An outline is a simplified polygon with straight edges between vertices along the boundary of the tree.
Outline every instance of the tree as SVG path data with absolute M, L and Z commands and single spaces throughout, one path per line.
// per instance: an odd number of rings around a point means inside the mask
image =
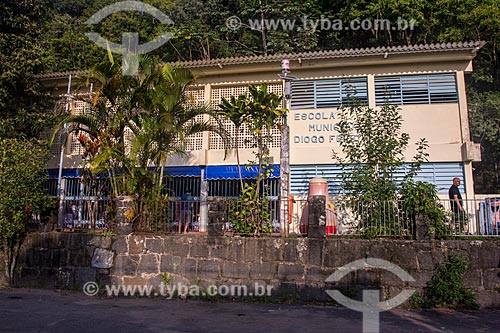
M 24 0 L 18 1 L 9 0 L 0 2 L 0 137 L 25 137 L 30 138 L 37 137 L 42 130 L 53 121 L 52 115 L 42 111 L 52 109 L 51 96 L 46 93 L 40 83 L 33 77 L 42 71 L 42 63 L 45 53 L 44 45 L 38 39 L 41 33 L 41 26 L 46 18 L 46 6 L 48 1 L 40 1 Z
M 230 102 L 224 99 L 220 106 L 223 113 L 226 112 L 225 116 L 233 121 L 238 128 L 243 124 L 247 125 L 249 131 L 255 135 L 255 150 L 256 161 L 249 161 L 249 163 L 258 165 L 258 172 L 255 185 L 247 184 L 244 185 L 240 174 L 242 192 L 237 203 L 238 209 L 232 212 L 230 217 L 234 229 L 238 232 L 248 234 L 258 235 L 262 232 L 272 231 L 270 217 L 269 206 L 264 196 L 264 193 L 261 188 L 261 184 L 271 171 L 269 167 L 269 143 L 272 138 L 272 129 L 279 125 L 282 118 L 288 110 L 280 107 L 282 98 L 276 94 L 268 92 L 267 84 L 262 84 L 259 88 L 254 85 L 249 86 L 250 95 L 241 95 L 236 99 L 233 95 Z
M 481 144 L 482 152 L 482 161 L 478 163 L 474 163 L 475 175 L 474 184 L 476 193 L 498 193 L 500 190 L 500 147 L 500 93 L 496 92 L 487 92 L 483 93 L 471 92 L 469 94 L 470 116 L 472 137 L 474 141 Z
M 142 206 L 138 207 L 134 215 L 141 217 L 150 213 L 150 208 L 157 203 L 162 192 L 163 168 L 168 156 L 185 153 L 185 141 L 189 136 L 206 131 L 213 131 L 225 136 L 222 124 L 202 118 L 204 114 L 210 116 L 214 113 L 206 106 L 193 106 L 188 103 L 186 91 L 195 78 L 189 70 L 168 65 L 160 66 L 149 57 L 141 59 L 141 70 L 134 76 L 123 75 L 121 66 L 115 63 L 111 54 L 108 60 L 99 64 L 91 71 L 86 84 L 93 82 L 98 88 L 89 101 L 91 106 L 89 111 L 82 115 L 70 115 L 60 123 L 69 123 L 69 132 L 80 134 L 79 138 L 84 148 L 84 156 L 89 175 L 106 175 L 110 180 L 114 197 L 134 195 Z
M 354 211 L 360 221 L 358 227 L 369 237 L 395 232 L 399 229 L 397 217 L 397 205 L 398 195 L 401 185 L 396 178 L 396 173 L 405 163 L 404 152 L 409 142 L 409 135 L 401 131 L 402 121 L 398 106 L 385 104 L 379 108 L 372 109 L 353 100 L 347 105 L 339 108 L 340 122 L 339 121 L 340 151 L 333 149 L 333 157 L 336 162 L 340 163 L 343 171 L 342 176 L 342 187 L 348 207 Z M 425 153 L 426 143 L 422 138 L 417 144 L 417 154 L 414 158 L 414 163 L 404 179 L 403 184 L 412 179 L 421 164 L 429 155 Z
M 239 139 L 241 126 L 244 124 L 247 113 L 248 102 L 247 95 L 243 94 L 237 97 L 231 95 L 230 101 L 229 101 L 223 97 L 222 102 L 219 106 L 223 117 L 230 120 L 234 124 L 235 128 L 235 140 L 234 147 L 236 151 L 237 163 L 239 176 L 240 180 L 241 190 L 242 193 L 244 189 L 244 185 L 241 170 L 241 166 L 239 152 Z
M 42 189 L 42 185 L 46 178 L 44 171 L 49 154 L 47 148 L 36 140 L 0 139 L 0 247 L 4 254 L 5 262 L 5 273 L 10 283 L 14 281 L 14 275 L 18 253 L 27 233 L 27 225 L 32 212 L 42 211 L 50 207 L 51 203 L 47 193 Z

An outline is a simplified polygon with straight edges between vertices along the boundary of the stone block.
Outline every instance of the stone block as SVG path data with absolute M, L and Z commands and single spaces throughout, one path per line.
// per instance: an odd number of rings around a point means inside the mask
M 138 274 L 146 273 L 150 274 L 151 273 L 155 273 L 159 274 L 159 268 L 158 255 L 156 254 L 144 254 L 140 256 L 140 258 L 138 268 Z
M 379 277 L 381 285 L 390 287 L 397 286 L 401 287 L 404 286 L 411 286 L 415 283 L 411 282 L 406 282 L 402 280 L 396 275 L 389 271 L 385 270 L 380 270 L 379 273 Z M 414 278 L 416 277 L 411 276 Z
M 225 261 L 224 262 L 222 266 L 222 276 L 226 278 L 237 278 L 248 279 L 250 276 L 250 268 L 248 263 L 241 262 L 237 262 Z
M 181 263 L 180 272 L 186 279 L 196 278 L 197 274 L 197 260 L 195 259 L 184 259 L 182 265 Z
M 266 262 L 252 262 L 254 263 L 250 263 L 250 278 L 253 279 L 260 279 L 269 280 L 273 279 L 277 277 L 277 265 L 276 263 Z
M 90 256 L 87 250 L 85 249 L 81 249 L 79 250 L 73 250 L 69 251 L 68 256 L 68 265 L 70 266 L 85 267 L 90 266 Z
M 214 245 L 210 247 L 209 252 L 210 250 L 209 257 L 212 259 L 219 259 L 223 260 L 228 258 L 228 250 L 227 246 L 223 245 Z
M 191 245 L 189 252 L 189 256 L 192 257 L 198 257 L 207 258 L 209 255 L 209 250 L 207 245 L 206 242 L 194 242 Z
M 326 235 L 326 215 L 325 196 L 319 196 L 309 196 L 308 203 L 308 238 L 324 238 Z
M 54 249 L 50 251 L 51 258 L 51 262 L 50 267 L 62 267 L 66 266 L 67 262 L 66 252 L 61 251 L 63 250 L 58 249 Z
M 478 304 L 484 309 L 485 308 L 496 308 L 500 307 L 500 292 L 496 291 L 484 290 L 480 291 L 476 291 L 477 300 Z
M 254 258 L 246 258 L 244 252 L 245 248 L 245 244 L 244 239 L 243 239 L 239 237 L 236 237 L 232 239 L 232 240 L 228 245 L 228 259 L 230 260 L 239 262 L 240 261 L 251 261 L 256 259 Z
M 332 274 L 333 274 L 335 270 L 331 268 L 324 268 L 317 266 L 311 266 L 306 268 L 306 278 L 307 284 L 318 284 L 322 283 L 324 284 L 326 279 Z
M 283 246 L 283 240 L 279 238 L 266 238 L 257 240 L 261 249 L 261 255 L 260 257 L 262 261 L 267 262 L 278 262 L 281 258 L 281 250 Z
M 476 289 L 483 288 L 483 281 L 482 274 L 481 270 L 477 269 L 469 269 L 469 270 L 465 272 L 463 279 L 464 285 L 468 288 L 472 288 Z M 500 283 L 500 278 L 499 281 Z
M 373 286 L 377 287 L 381 285 L 380 276 L 380 272 L 377 268 L 377 270 L 373 269 L 361 269 L 356 271 L 356 283 L 357 285 L 368 286 Z
M 471 245 L 472 265 L 478 267 L 476 268 L 485 269 L 500 268 L 500 242 L 496 241 L 486 241 L 479 245 L 475 245 L 478 243 L 473 243 L 474 245 Z
M 297 264 L 290 264 L 280 263 L 278 266 L 278 278 L 282 281 L 297 281 L 295 282 L 303 281 L 305 278 L 305 268 L 303 265 Z
M 111 249 L 117 253 L 118 254 L 124 254 L 128 253 L 128 244 L 126 236 L 115 236 L 114 238 L 113 236 L 113 241 Z
M 182 237 L 182 242 L 176 241 L 172 239 L 166 239 L 164 242 L 164 252 L 165 254 L 169 254 L 186 258 L 189 254 L 189 244 L 185 243 L 184 242 L 184 237 Z
M 163 239 L 159 237 L 155 237 L 153 238 L 146 238 L 145 241 L 145 248 L 147 252 L 147 253 L 162 254 L 164 249 L 163 243 Z
M 433 273 L 434 272 L 428 271 L 420 271 L 422 272 L 415 271 L 411 271 L 411 270 L 407 272 L 415 279 L 415 282 L 410 283 L 410 286 L 416 288 L 422 288 L 427 287 L 427 283 L 432 279 Z
M 52 249 L 57 249 L 62 248 L 66 246 L 66 243 L 64 234 L 60 233 L 45 233 L 44 236 L 44 240 L 41 245 L 44 244 L 49 248 Z
M 123 280 L 123 285 L 128 286 L 144 286 L 148 285 L 148 279 L 143 277 L 139 275 L 140 276 L 132 277 L 124 277 Z
M 130 235 L 128 238 L 129 254 L 142 254 L 146 252 L 145 245 L 145 237 L 142 235 Z
M 413 247 L 411 242 L 400 242 L 392 245 L 392 249 L 390 250 L 392 254 L 390 259 L 385 258 L 381 258 L 389 261 L 392 263 L 397 265 L 406 270 L 413 269 L 417 267 L 417 255 Z
M 181 257 L 168 254 L 164 255 L 161 255 L 160 260 L 160 271 L 162 272 L 177 273 L 180 271 Z
M 62 289 L 74 289 L 75 285 L 75 273 L 73 268 L 60 268 L 52 270 L 42 269 L 41 275 L 48 278 L 49 284 L 51 286 L 50 280 L 51 282 L 53 274 L 55 275 L 55 283 L 54 285 Z
M 436 267 L 437 263 L 434 258 L 433 253 L 430 251 L 418 251 L 417 254 L 418 268 L 421 270 L 433 271 Z
M 220 261 L 214 260 L 199 260 L 198 262 L 197 273 L 198 278 L 206 280 L 207 279 L 215 279 L 219 277 L 220 277 L 221 268 L 220 265 Z
M 325 291 L 325 286 L 320 284 L 319 285 L 311 284 L 306 284 L 304 285 L 298 285 L 297 287 L 298 291 L 298 295 L 301 301 L 308 302 L 329 302 L 329 295 Z
M 308 251 L 307 252 L 307 256 L 306 263 L 310 265 L 321 266 L 323 265 L 324 261 L 328 260 L 327 259 L 327 254 L 323 253 L 325 240 L 324 239 L 312 238 L 308 238 L 307 247 Z
M 291 262 L 296 263 L 299 259 L 297 247 L 297 241 L 292 239 L 288 240 L 285 240 L 283 246 L 281 253 L 281 260 L 287 262 Z
M 76 267 L 74 271 L 74 280 L 75 286 L 79 289 L 81 289 L 86 282 L 93 282 L 97 281 L 97 279 L 96 270 L 90 267 Z
M 260 239 L 252 238 L 247 238 L 245 239 L 244 240 L 244 260 L 246 261 L 253 262 L 257 260 L 260 260 L 261 252 L 261 244 Z M 263 238 L 267 240 L 269 238 Z
M 500 268 L 495 268 L 493 269 L 489 269 L 482 271 L 483 275 L 482 275 L 484 287 L 487 290 L 495 290 L 499 292 L 500 292 Z
M 94 268 L 104 269 L 108 269 L 112 267 L 113 263 L 114 256 L 114 252 L 106 249 L 100 248 L 95 248 L 93 256 L 91 262 L 91 266 Z
M 130 256 L 126 255 L 117 255 L 115 259 L 114 265 L 111 270 L 111 274 L 113 275 L 120 276 L 135 276 L 137 272 L 138 263 L 130 258 Z

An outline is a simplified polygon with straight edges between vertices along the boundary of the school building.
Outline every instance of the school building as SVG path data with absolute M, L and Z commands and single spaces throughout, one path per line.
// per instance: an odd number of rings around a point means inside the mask
M 341 193 L 340 180 L 341 167 L 332 159 L 332 149 L 339 148 L 338 135 L 338 108 L 349 96 L 349 87 L 354 87 L 358 98 L 371 108 L 378 108 L 385 100 L 400 107 L 403 121 L 402 131 L 410 135 L 410 143 L 404 157 L 409 163 L 415 154 L 415 142 L 422 138 L 427 139 L 429 158 L 418 174 L 417 179 L 435 184 L 440 194 L 445 196 L 455 176 L 462 180 L 461 191 L 465 198 L 474 198 L 472 162 L 480 160 L 480 147 L 471 141 L 469 126 L 465 76 L 473 71 L 472 61 L 483 42 L 462 42 L 437 44 L 324 51 L 277 55 L 239 57 L 183 62 L 179 64 L 189 68 L 200 77 L 189 93 L 194 103 L 208 103 L 215 108 L 225 98 L 247 92 L 249 84 L 268 83 L 270 91 L 283 95 L 283 80 L 279 77 L 282 59 L 290 60 L 291 74 L 297 78 L 292 84 L 288 122 L 290 129 L 290 192 L 294 195 L 306 195 L 310 178 L 321 177 L 329 180 L 329 192 L 334 195 Z M 223 141 L 215 134 L 205 133 L 189 138 L 187 155 L 170 158 L 164 173 L 171 176 L 168 184 L 180 195 L 187 186 L 198 195 L 201 179 L 208 180 L 208 196 L 233 196 L 238 190 L 238 175 L 235 151 L 230 152 L 225 158 Z M 74 194 L 78 192 L 78 179 L 82 165 L 80 144 L 73 135 L 68 141 L 64 151 L 62 176 L 66 183 L 66 190 L 75 187 Z M 82 72 L 49 73 L 41 76 L 46 85 L 56 88 L 55 93 L 63 97 L 74 92 Z M 271 154 L 274 166 L 267 184 L 272 196 L 279 195 L 281 133 L 277 128 L 272 131 Z M 240 158 L 243 163 L 254 159 L 251 135 L 243 125 L 240 134 Z M 57 143 L 54 147 L 55 158 L 50 162 L 50 175 L 57 178 L 60 157 Z M 68 108 L 72 113 L 85 112 L 86 103 L 69 98 Z M 244 176 L 250 178 L 255 176 L 255 169 L 244 169 Z M 225 128 L 234 136 L 236 128 L 228 121 Z

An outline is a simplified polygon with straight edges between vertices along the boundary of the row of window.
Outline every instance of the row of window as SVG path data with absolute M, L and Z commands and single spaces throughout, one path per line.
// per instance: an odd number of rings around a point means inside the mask
M 398 76 L 381 76 L 375 77 L 375 93 L 376 105 L 391 104 L 401 105 L 418 104 L 453 103 L 459 102 L 455 74 L 451 73 L 445 74 L 414 75 Z M 313 80 L 293 81 L 292 88 L 291 109 L 326 108 L 332 108 L 349 105 L 355 103 L 368 104 L 368 90 L 366 77 L 348 78 Z

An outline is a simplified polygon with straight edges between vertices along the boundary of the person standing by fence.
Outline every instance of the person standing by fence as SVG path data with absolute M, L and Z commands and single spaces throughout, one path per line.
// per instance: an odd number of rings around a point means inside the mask
M 181 200 L 181 207 L 179 229 L 178 229 L 180 234 L 181 233 L 181 229 L 184 224 L 184 233 L 187 233 L 189 225 L 192 221 L 192 217 L 193 201 L 194 199 L 192 195 L 192 190 L 188 190 L 182 195 Z
M 459 188 L 461 182 L 459 178 L 455 177 L 453 181 L 452 185 L 449 190 L 449 196 L 452 213 L 453 213 L 452 220 L 458 232 L 463 232 L 461 231 L 467 232 L 468 228 L 466 221 L 465 210 L 463 206 L 463 200 Z

